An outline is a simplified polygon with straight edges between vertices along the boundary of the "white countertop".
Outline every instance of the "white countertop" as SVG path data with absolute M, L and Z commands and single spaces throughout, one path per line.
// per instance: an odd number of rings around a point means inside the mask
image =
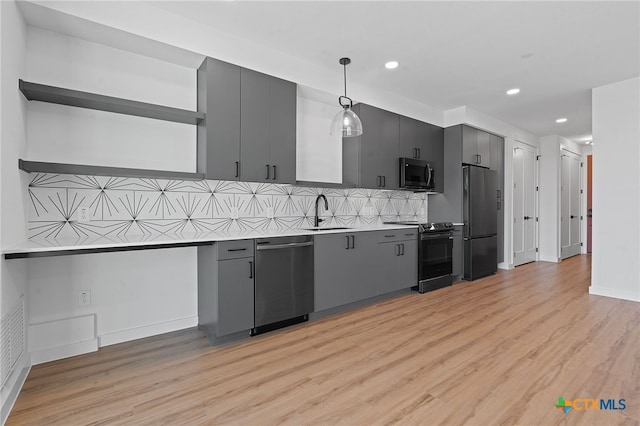
M 400 229 L 416 228 L 416 225 L 388 225 L 371 225 L 354 228 L 316 231 L 301 228 L 295 229 L 277 230 L 212 231 L 204 233 L 184 234 L 170 233 L 154 235 L 110 236 L 80 237 L 74 240 L 62 239 L 33 239 L 27 240 L 17 246 L 2 250 L 2 254 L 8 259 L 94 253 L 120 251 L 194 246 L 203 245 L 219 241 L 303 235 L 312 235 Z

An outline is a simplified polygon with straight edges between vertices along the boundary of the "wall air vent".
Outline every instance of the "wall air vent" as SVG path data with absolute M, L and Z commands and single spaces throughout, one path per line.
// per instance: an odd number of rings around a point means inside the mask
M 0 329 L 0 367 L 1 377 L 0 386 L 4 386 L 7 380 L 13 372 L 17 362 L 25 351 L 24 309 L 24 301 L 22 296 L 10 312 L 9 312 L 0 319 L 1 324 Z

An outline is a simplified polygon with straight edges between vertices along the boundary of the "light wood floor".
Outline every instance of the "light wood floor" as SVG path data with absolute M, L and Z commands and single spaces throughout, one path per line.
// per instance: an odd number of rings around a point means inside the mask
M 472 425 L 513 424 L 540 425 L 565 424 L 640 424 L 640 304 L 589 295 L 590 256 L 581 255 L 557 264 L 538 262 L 470 283 L 464 283 L 423 295 L 415 293 L 222 347 L 211 347 L 197 330 L 192 329 L 103 348 L 98 352 L 33 367 L 7 424 L 73 425 L 78 424 L 359 424 L 468 424 Z M 571 411 L 565 415 L 553 406 L 560 395 L 569 400 L 576 398 L 625 398 L 626 411 Z

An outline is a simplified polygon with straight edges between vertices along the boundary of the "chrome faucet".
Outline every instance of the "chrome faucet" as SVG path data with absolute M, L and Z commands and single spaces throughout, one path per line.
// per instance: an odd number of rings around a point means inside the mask
M 321 194 L 317 196 L 315 203 L 314 227 L 318 227 L 320 222 L 324 220 L 323 219 L 319 219 L 318 214 L 318 203 L 320 199 L 323 199 L 324 201 L 325 210 L 329 210 L 327 198 L 322 194 Z

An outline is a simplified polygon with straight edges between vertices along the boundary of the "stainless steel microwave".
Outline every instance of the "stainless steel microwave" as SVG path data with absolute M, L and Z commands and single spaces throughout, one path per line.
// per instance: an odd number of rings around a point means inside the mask
M 409 158 L 399 157 L 400 187 L 402 188 L 414 190 L 422 190 L 426 191 L 434 189 L 434 171 L 428 162 Z

